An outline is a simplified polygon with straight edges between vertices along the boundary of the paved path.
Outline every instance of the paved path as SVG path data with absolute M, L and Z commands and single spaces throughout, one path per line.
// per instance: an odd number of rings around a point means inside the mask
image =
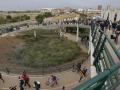
M 110 53 L 111 51 L 111 55 L 115 62 L 116 63 L 120 63 L 120 62 L 119 58 L 118 58 L 109 44 L 107 46 L 109 50 Z M 113 39 L 110 40 L 116 45 L 116 46 L 120 51 L 120 35 L 118 38 L 118 42 L 117 45 Z M 107 32 L 106 32 L 109 38 L 110 38 L 110 37 L 112 34 L 112 30 L 107 30 Z

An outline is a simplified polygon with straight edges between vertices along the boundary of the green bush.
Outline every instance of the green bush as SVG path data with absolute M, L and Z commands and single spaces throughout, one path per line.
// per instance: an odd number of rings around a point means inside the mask
M 52 13 L 48 12 L 43 13 L 45 14 L 39 14 L 39 15 L 35 17 L 37 22 L 40 24 L 42 23 L 45 18 L 52 17 L 53 16 Z

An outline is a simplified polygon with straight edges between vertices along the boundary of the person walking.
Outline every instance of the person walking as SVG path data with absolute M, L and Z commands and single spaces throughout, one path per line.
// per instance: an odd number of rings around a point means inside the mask
M 91 21 L 91 30 L 94 31 L 95 29 L 95 24 L 96 26 L 95 22 L 96 23 L 94 19 L 92 20 Z
M 84 69 L 80 70 L 80 76 L 79 83 L 82 79 L 82 78 L 86 77 L 87 69 L 86 68 L 82 68 Z
M 74 66 L 76 66 L 74 62 L 72 66 L 72 71 L 75 72 L 76 67 Z
M 29 77 L 26 73 L 25 70 L 22 75 L 22 77 L 25 82 L 24 84 L 25 86 L 28 85 L 30 89 L 31 85 L 29 83 Z
M 77 69 L 77 73 L 79 73 L 81 69 L 81 63 L 79 63 L 76 65 Z
M 116 44 L 118 43 L 118 39 L 120 32 L 120 21 L 119 21 L 116 27 L 115 34 L 116 32 L 116 36 L 115 40 Z
M 118 23 L 114 22 L 112 24 L 112 32 L 114 35 L 115 31 L 117 24 Z
M 23 78 L 19 76 L 19 84 L 20 90 L 24 90 L 24 79 Z
M 4 84 L 4 80 L 1 73 L 0 74 L 0 78 L 3 82 Z
M 34 86 L 35 90 L 40 90 L 41 86 L 40 82 L 38 81 L 34 81 Z
M 105 25 L 103 21 L 101 22 L 100 23 L 100 27 L 102 31 L 105 31 Z
M 64 87 L 63 85 L 62 90 L 65 90 L 65 86 Z

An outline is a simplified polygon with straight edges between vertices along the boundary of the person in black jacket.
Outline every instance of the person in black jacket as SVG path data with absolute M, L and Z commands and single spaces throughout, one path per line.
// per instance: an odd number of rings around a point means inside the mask
M 109 20 L 106 20 L 104 21 L 105 29 L 109 29 L 108 28 L 110 24 Z
M 24 83 L 25 83 L 23 78 L 19 76 L 19 84 L 20 90 L 24 90 Z
M 116 27 L 115 33 L 116 35 L 115 41 L 117 45 L 118 42 L 118 38 L 120 33 L 120 21 L 119 21 Z
M 105 30 L 105 26 L 104 22 L 100 22 L 100 27 L 103 32 Z
M 40 90 L 41 86 L 40 82 L 38 81 L 34 81 L 34 86 L 35 90 Z
M 114 22 L 112 24 L 112 30 L 114 34 L 116 28 L 117 24 L 118 23 Z

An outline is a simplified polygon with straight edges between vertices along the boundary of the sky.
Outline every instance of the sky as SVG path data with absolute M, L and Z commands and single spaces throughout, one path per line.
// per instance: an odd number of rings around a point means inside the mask
M 106 6 L 107 4 L 107 2 L 108 4 L 110 0 L 0 0 L 0 10 L 8 10 L 6 11 L 11 10 L 38 10 L 42 8 L 60 8 L 64 7 L 79 8 L 94 8 L 98 6 L 96 5 L 101 5 Z M 117 7 L 119 7 L 120 9 L 120 0 L 111 0 L 112 2 L 112 6 Z

